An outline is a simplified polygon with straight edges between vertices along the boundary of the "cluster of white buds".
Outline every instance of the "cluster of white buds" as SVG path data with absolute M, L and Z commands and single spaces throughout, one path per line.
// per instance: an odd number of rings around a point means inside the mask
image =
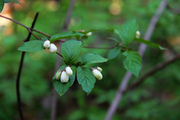
M 87 34 L 86 32 L 86 36 L 91 36 L 92 34 L 92 32 L 88 32 Z
M 98 67 L 97 67 L 93 69 L 92 68 L 92 72 L 95 77 L 99 80 L 101 80 L 103 77 L 101 73 L 102 72 L 102 68 Z
M 63 83 L 67 83 L 69 80 L 69 75 L 70 77 L 73 73 L 73 72 L 70 66 L 68 66 L 64 69 L 66 70 L 61 71 L 61 70 L 58 71 L 55 76 L 56 76 L 56 79 L 61 81 Z
M 140 31 L 136 31 L 136 33 L 135 37 L 138 38 L 140 37 Z
M 45 47 L 43 48 L 50 49 L 50 52 L 54 52 L 52 53 L 57 52 L 57 46 L 56 48 L 55 44 L 49 42 L 51 41 L 47 40 L 46 40 L 43 45 Z

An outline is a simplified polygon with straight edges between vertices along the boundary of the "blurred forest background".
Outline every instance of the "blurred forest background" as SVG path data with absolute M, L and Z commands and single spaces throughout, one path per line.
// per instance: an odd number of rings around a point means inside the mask
M 76 0 L 68 30 L 83 30 L 99 29 L 99 31 L 95 31 L 92 35 L 85 40 L 86 45 L 91 46 L 99 46 L 108 47 L 114 45 L 112 40 L 107 39 L 111 37 L 118 38 L 115 34 L 105 29 L 118 27 L 123 23 L 128 20 L 136 19 L 139 25 L 139 29 L 141 33 L 141 37 L 143 36 L 153 15 L 155 14 L 161 0 Z M 177 61 L 149 78 L 139 87 L 125 94 L 112 120 L 180 120 L 180 73 L 180 61 Z M 103 68 L 103 79 L 100 81 L 96 81 L 95 87 L 88 96 L 81 88 L 81 86 L 76 83 L 69 89 L 67 93 L 62 96 L 58 95 L 57 112 L 57 120 L 103 120 L 111 103 L 115 96 L 119 85 L 126 71 L 123 67 L 122 61 L 123 57 L 121 55 L 105 64 L 99 64 L 99 66 Z M 27 120 L 49 120 L 50 114 L 52 79 L 54 72 L 55 63 L 57 55 L 44 50 L 39 52 L 29 53 L 26 54 L 21 78 L 21 95 L 24 115 Z M 28 31 L 24 28 L 3 18 L 0 18 L 0 120 L 18 120 L 19 116 L 17 106 L 16 90 L 15 85 L 21 54 L 22 53 L 16 49 L 21 45 L 28 35 Z M 1 14 L 14 19 L 30 27 L 36 12 L 40 12 L 35 27 L 35 29 L 42 31 L 51 35 L 56 33 L 60 33 L 64 22 L 69 4 L 69 0 L 17 0 L 22 4 L 12 3 L 5 4 L 5 8 Z M 143 67 L 140 76 L 150 69 L 158 63 L 169 59 L 174 55 L 180 52 L 180 16 L 166 9 L 158 22 L 154 32 L 151 38 L 151 41 L 159 44 L 169 49 L 162 51 L 156 48 L 148 47 L 143 58 Z M 91 51 L 91 52 L 98 53 L 107 58 L 108 50 L 88 49 L 84 48 L 84 52 Z M 180 5 L 180 0 L 169 0 L 169 5 L 174 8 L 178 8 Z M 134 49 L 138 48 L 139 44 L 135 42 L 132 45 Z M 133 75 L 131 82 L 136 81 L 136 79 Z M 42 37 L 42 35 L 36 33 L 37 36 Z M 35 39 L 32 35 L 31 39 Z

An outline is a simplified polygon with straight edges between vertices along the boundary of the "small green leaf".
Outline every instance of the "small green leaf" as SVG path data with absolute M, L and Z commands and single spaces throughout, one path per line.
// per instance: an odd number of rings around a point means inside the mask
M 71 31 L 67 31 L 69 32 L 64 32 L 57 34 L 53 35 L 50 39 L 51 43 L 52 42 L 56 40 L 68 38 L 75 37 L 79 37 L 84 36 L 84 34 L 79 32 Z
M 19 4 L 22 4 L 17 0 L 12 0 L 15 2 Z
M 121 28 L 117 30 L 115 30 L 115 33 L 119 35 L 121 39 L 125 44 L 127 46 L 132 42 L 135 36 L 136 32 L 138 29 L 138 25 L 135 20 L 131 20 L 133 21 L 129 21 L 123 24 Z
M 82 47 L 82 42 L 80 41 L 74 40 L 70 40 L 65 42 L 64 42 L 61 47 L 61 53 L 66 64 L 74 63 L 79 57 Z
M 41 40 L 45 41 L 48 40 L 46 37 L 41 37 Z
M 74 74 L 69 77 L 69 81 L 67 83 L 63 83 L 59 80 L 57 80 L 55 76 L 57 74 L 54 75 L 53 80 L 53 84 L 55 89 L 61 97 L 65 92 L 66 94 L 66 91 L 70 88 L 68 87 L 72 86 L 75 80 L 75 68 L 76 67 L 72 66 L 73 73 Z M 61 70 L 62 70 L 67 66 L 63 65 L 64 66 L 60 67 L 58 71 Z
M 91 71 L 87 68 L 78 67 L 77 70 L 77 78 L 78 82 L 82 87 L 83 90 L 89 94 L 92 90 L 94 86 L 96 80 L 94 76 Z
M 4 0 L 0 0 L 0 12 L 3 10 L 4 6 Z
M 4 3 L 8 3 L 12 1 L 10 0 L 4 0 Z
M 110 38 L 107 39 L 112 40 L 114 41 L 118 43 L 121 42 L 115 38 L 108 37 Z
M 145 40 L 141 38 L 135 38 L 134 41 L 137 41 L 145 44 L 152 47 L 159 48 L 161 50 L 165 50 L 167 48 L 164 48 L 158 44 L 154 43 L 152 43 L 149 41 Z
M 23 43 L 24 44 L 17 49 L 20 51 L 30 52 L 34 52 L 45 49 L 43 47 L 43 45 L 44 41 L 36 40 L 32 40 L 34 41 L 31 41 Z
M 109 60 L 105 58 L 104 58 L 97 54 L 89 53 L 87 54 L 86 54 L 82 57 L 81 62 L 82 60 L 82 64 L 86 64 L 99 63 L 106 62 Z
M 108 58 L 111 59 L 112 59 L 116 58 L 119 54 L 121 50 L 119 49 L 121 48 L 116 47 L 112 49 L 111 49 L 108 54 Z
M 20 4 L 20 2 L 16 0 L 4 0 L 4 3 L 15 2 L 19 4 Z
M 114 33 L 118 35 L 120 34 L 118 29 L 114 29 Z
M 142 59 L 139 53 L 134 51 L 127 51 L 122 54 L 126 56 L 126 57 L 123 62 L 125 69 L 126 69 L 132 73 L 133 73 L 137 78 L 141 69 L 142 61 Z

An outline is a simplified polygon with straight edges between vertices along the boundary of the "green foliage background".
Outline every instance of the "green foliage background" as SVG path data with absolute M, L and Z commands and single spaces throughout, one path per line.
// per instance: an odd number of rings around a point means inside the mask
M 180 80 L 179 67 L 180 61 L 174 63 L 150 77 L 139 87 L 135 90 L 131 91 L 123 97 L 121 104 L 119 104 L 118 109 L 112 120 L 125 120 L 123 119 L 134 120 L 140 119 L 145 120 L 166 120 L 179 120 L 180 116 L 179 112 L 180 110 Z M 72 18 L 68 30 L 80 30 L 101 29 L 98 31 L 93 32 L 93 35 L 84 40 L 86 45 L 91 46 L 100 46 L 107 47 L 114 44 L 115 43 L 107 38 L 111 37 L 119 38 L 106 29 L 115 28 L 128 20 L 135 19 L 137 20 L 142 35 L 145 33 L 151 18 L 154 14 L 161 0 L 127 0 L 125 1 L 119 0 L 120 4 L 122 5 L 120 15 L 112 15 L 109 10 L 114 0 L 77 0 L 72 14 Z M 111 60 L 107 63 L 98 65 L 103 68 L 103 80 L 97 81 L 94 88 L 90 94 L 88 95 L 83 91 L 76 81 L 64 96 L 58 96 L 57 111 L 57 120 L 100 120 L 104 119 L 108 108 L 114 97 L 125 72 L 122 61 L 123 55 L 120 54 L 117 58 Z M 48 120 L 50 116 L 52 78 L 54 74 L 54 70 L 56 55 L 44 50 L 43 51 L 26 54 L 21 79 L 21 96 L 23 104 L 23 110 L 26 120 Z M 28 34 L 26 29 L 13 23 L 7 26 L 0 26 L 0 110 L 0 120 L 18 120 L 19 118 L 17 109 L 15 84 L 21 53 L 21 52 L 16 49 L 21 45 Z M 58 2 L 53 1 L 33 0 L 26 0 L 25 4 L 22 4 L 20 9 L 15 7 L 15 3 L 10 3 L 13 19 L 14 19 L 28 26 L 30 26 L 36 12 L 40 12 L 38 19 L 35 26 L 35 29 L 51 34 L 61 33 L 63 22 L 65 18 L 69 3 L 69 1 L 62 0 Z M 158 23 L 151 39 L 152 41 L 170 49 L 165 51 L 158 50 L 160 49 L 148 47 L 143 58 L 143 67 L 140 76 L 158 63 L 170 58 L 175 54 L 180 53 L 179 44 L 173 44 L 176 40 L 180 40 L 180 17 L 177 15 L 172 13 L 168 10 L 165 10 Z M 108 57 L 108 50 L 95 50 L 83 48 L 85 53 L 89 52 L 98 53 L 105 57 Z M 170 0 L 169 4 L 173 7 L 177 8 L 179 4 L 180 0 Z M 135 43 L 131 45 L 135 51 L 138 48 L 139 44 Z M 136 81 L 137 78 L 133 77 L 130 82 Z M 13 30 L 11 34 L 5 32 L 9 30 Z M 32 37 L 31 39 L 36 39 Z

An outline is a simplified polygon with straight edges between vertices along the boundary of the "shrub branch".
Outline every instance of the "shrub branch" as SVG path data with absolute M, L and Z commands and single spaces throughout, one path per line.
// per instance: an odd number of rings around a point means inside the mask
M 25 52 L 22 52 L 20 63 L 18 72 L 16 82 L 16 87 L 17 99 L 18 109 L 20 117 L 21 120 L 24 120 L 23 112 L 22 111 L 21 104 L 20 89 L 20 78 L 23 65 L 24 58 L 25 56 Z M 37 19 L 39 13 L 36 13 L 36 14 L 33 21 L 31 28 L 33 28 Z M 26 38 L 25 42 L 29 41 L 31 36 L 32 32 L 29 31 L 29 33 L 27 39 Z

